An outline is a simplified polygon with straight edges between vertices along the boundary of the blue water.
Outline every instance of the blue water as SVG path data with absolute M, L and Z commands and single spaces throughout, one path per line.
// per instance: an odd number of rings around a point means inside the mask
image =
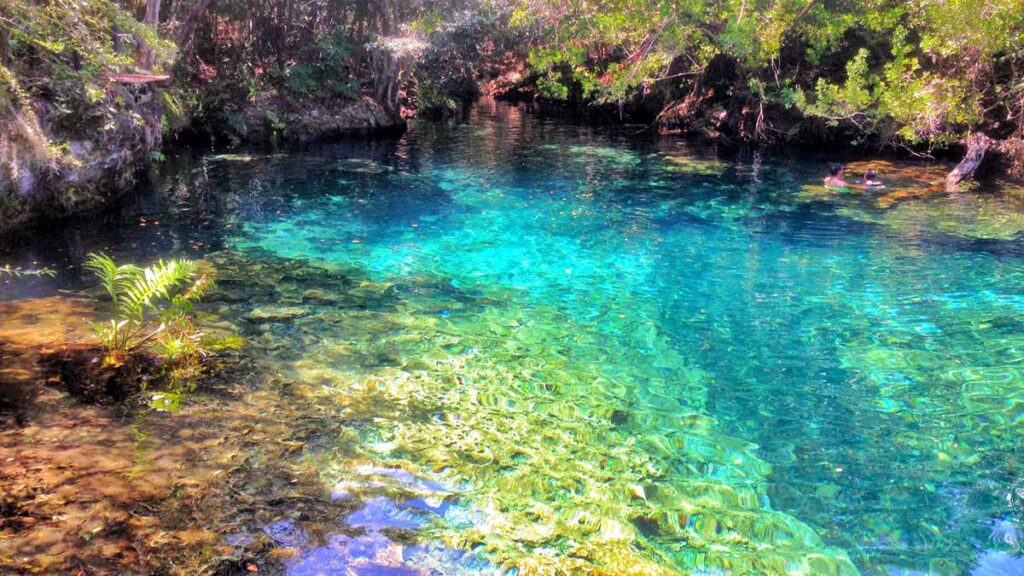
M 545 573 L 844 574 L 1024 574 L 1020 559 L 1024 390 L 1024 190 L 1002 182 L 957 197 L 938 193 L 926 184 L 940 169 L 886 162 L 887 192 L 838 194 L 816 188 L 826 157 L 757 153 L 720 153 L 630 131 L 575 127 L 486 103 L 465 124 L 418 124 L 402 139 L 343 144 L 291 153 L 187 156 L 163 167 L 155 190 L 92 227 L 85 222 L 38 246 L 11 246 L 2 255 L 15 263 L 76 263 L 87 250 L 102 248 L 138 259 L 174 254 L 211 257 L 231 284 L 268 282 L 277 292 L 259 302 L 225 297 L 216 312 L 237 321 L 250 341 L 274 341 L 261 354 L 271 369 L 315 387 L 340 418 L 362 418 L 340 451 L 307 453 L 342 497 L 363 497 L 366 506 L 340 522 L 366 531 L 359 539 L 341 535 L 293 561 L 295 575 L 358 564 L 353 546 L 371 547 L 373 561 L 394 544 L 381 529 L 431 530 L 430 557 L 469 573 Z M 283 261 L 344 274 L 348 281 L 315 280 L 289 290 Z M 305 317 L 281 323 L 244 320 L 255 307 L 305 305 Z M 25 283 L 17 295 L 52 289 L 46 279 Z M 424 549 L 408 546 L 402 566 L 415 566 Z M 69 270 L 52 283 L 74 287 L 79 279 Z

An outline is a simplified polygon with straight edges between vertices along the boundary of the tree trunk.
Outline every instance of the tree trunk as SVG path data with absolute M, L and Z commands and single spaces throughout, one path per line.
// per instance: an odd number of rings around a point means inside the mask
M 968 178 L 972 177 L 977 168 L 981 164 L 988 149 L 993 145 L 993 141 L 985 135 L 979 132 L 969 133 L 966 139 L 967 152 L 961 161 L 949 174 L 946 179 L 946 188 L 947 192 L 955 192 L 959 184 Z
M 401 59 L 393 55 L 384 48 L 376 48 L 371 53 L 371 68 L 376 100 L 381 103 L 388 112 L 393 114 L 397 112 L 398 104 L 398 86 L 401 69 Z
M 159 23 L 159 17 L 161 2 L 161 0 L 147 0 L 145 16 L 143 22 L 155 29 L 156 29 Z
M 115 21 L 112 25 L 112 32 L 113 50 L 115 54 L 120 54 L 123 48 L 122 35 L 122 31 Z M 116 2 L 119 8 L 123 9 L 123 2 Z
M 212 9 L 215 5 L 217 0 L 200 0 L 190 12 L 184 21 L 178 33 L 178 43 L 182 59 L 187 55 L 191 46 L 193 33 L 196 27 L 203 18 L 208 10 Z
M 155 63 L 155 50 L 145 42 L 143 38 L 137 38 L 138 46 L 136 54 L 136 61 L 138 66 L 145 70 L 152 70 Z M 145 14 L 143 22 L 155 31 L 157 30 L 159 23 L 159 17 L 161 0 L 147 0 Z
M 10 50 L 10 31 L 6 28 L 0 28 L 0 65 L 7 65 L 9 62 L 11 57 Z

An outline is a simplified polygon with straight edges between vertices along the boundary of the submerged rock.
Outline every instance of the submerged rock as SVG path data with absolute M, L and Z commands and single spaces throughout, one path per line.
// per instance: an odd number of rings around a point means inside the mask
M 336 293 L 329 292 L 325 290 L 317 289 L 308 289 L 303 292 L 302 299 L 304 302 L 308 302 L 316 304 L 330 304 L 335 303 L 343 299 L 343 295 Z
M 124 402 L 140 393 L 148 381 L 158 377 L 159 359 L 143 349 L 114 357 L 102 347 L 91 345 L 65 345 L 60 349 L 40 356 L 40 364 L 46 377 L 57 379 L 70 394 L 88 403 L 113 404 Z
M 352 158 L 339 161 L 336 166 L 340 170 L 347 172 L 365 174 L 379 174 L 391 171 L 390 167 L 371 160 L 359 158 Z
M 269 351 L 273 351 L 281 348 L 282 345 L 279 339 L 275 338 L 273 334 L 269 332 L 264 332 L 255 341 L 257 345 Z
M 245 318 L 255 321 L 285 321 L 290 320 L 304 316 L 309 313 L 308 309 L 303 307 L 281 306 L 263 306 L 252 310 Z
M 415 530 L 421 528 L 426 522 L 422 514 L 414 510 L 404 509 L 395 504 L 392 500 L 385 497 L 378 497 L 366 501 L 364 507 L 358 510 L 348 517 L 347 522 L 348 526 L 364 528 L 371 530 L 382 530 L 388 528 L 393 528 L 409 530 Z
M 295 519 L 286 519 L 269 524 L 262 529 L 269 537 L 279 544 L 286 546 L 298 546 L 307 542 L 308 536 L 304 530 L 296 524 Z

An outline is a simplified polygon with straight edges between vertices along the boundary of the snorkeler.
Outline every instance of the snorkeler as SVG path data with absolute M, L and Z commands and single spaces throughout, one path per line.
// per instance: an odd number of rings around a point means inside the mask
M 866 171 L 863 179 L 858 181 L 858 184 L 870 189 L 878 189 L 885 188 L 885 185 L 878 178 L 877 172 L 873 168 Z
M 844 173 L 844 169 L 842 165 L 838 163 L 834 163 L 830 165 L 829 172 L 831 174 L 824 179 L 824 186 L 829 187 L 846 188 L 850 185 L 843 179 Z

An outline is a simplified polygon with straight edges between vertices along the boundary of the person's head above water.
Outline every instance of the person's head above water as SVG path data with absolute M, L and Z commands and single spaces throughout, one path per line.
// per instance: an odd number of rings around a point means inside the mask
M 844 179 L 844 168 L 842 164 L 834 163 L 829 166 L 829 176 L 826 176 L 824 180 L 824 186 L 845 190 L 849 185 Z
M 865 173 L 862 181 L 860 182 L 864 185 L 870 188 L 879 189 L 885 187 L 883 183 L 878 179 L 878 174 L 876 170 L 872 169 L 868 169 Z

